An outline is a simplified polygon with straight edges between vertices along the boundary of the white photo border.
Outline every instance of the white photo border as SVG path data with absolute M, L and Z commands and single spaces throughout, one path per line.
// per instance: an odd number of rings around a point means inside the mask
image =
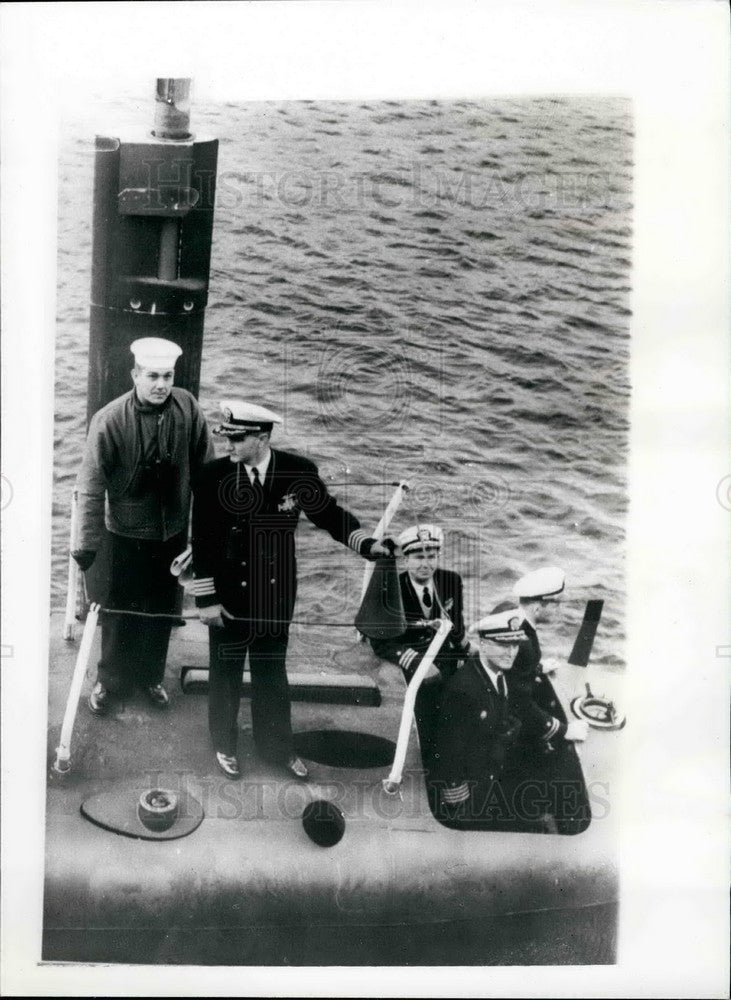
M 729 403 L 728 200 L 729 48 L 726 4 L 700 0 L 560 3 L 366 2 L 77 4 L 2 5 L 1 49 L 3 506 L 2 769 L 2 987 L 7 995 L 309 996 L 724 996 L 728 980 L 728 670 L 731 661 L 729 629 Z M 42 902 L 55 314 L 57 129 L 66 108 L 89 105 L 123 85 L 147 94 L 155 75 L 193 75 L 197 100 L 405 98 L 600 93 L 632 97 L 636 126 L 631 341 L 632 381 L 628 587 L 628 686 L 619 961 L 616 967 L 445 969 L 253 969 L 39 965 Z

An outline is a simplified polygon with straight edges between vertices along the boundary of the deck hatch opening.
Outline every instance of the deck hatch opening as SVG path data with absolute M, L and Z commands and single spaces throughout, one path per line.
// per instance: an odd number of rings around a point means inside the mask
M 393 761 L 395 750 L 395 743 L 390 740 L 367 733 L 352 731 L 322 730 L 294 733 L 294 745 L 297 753 L 308 760 L 328 766 L 343 768 L 361 768 L 390 767 Z

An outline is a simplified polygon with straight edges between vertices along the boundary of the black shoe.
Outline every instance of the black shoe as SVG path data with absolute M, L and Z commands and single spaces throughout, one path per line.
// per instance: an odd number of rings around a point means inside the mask
M 220 752 L 216 752 L 216 759 L 220 768 L 229 778 L 236 779 L 240 778 L 240 771 L 238 759 L 234 756 L 227 755 Z
M 109 691 L 99 682 L 97 682 L 91 692 L 88 703 L 90 709 L 92 713 L 98 716 L 103 716 L 108 714 L 112 697 Z
M 151 702 L 156 708 L 163 709 L 167 707 L 169 703 L 169 697 L 165 689 L 162 684 L 158 684 L 147 687 L 147 693 L 148 697 Z
M 296 778 L 303 781 L 308 779 L 309 775 L 308 769 L 302 760 L 298 756 L 293 756 L 284 763 L 284 767 Z

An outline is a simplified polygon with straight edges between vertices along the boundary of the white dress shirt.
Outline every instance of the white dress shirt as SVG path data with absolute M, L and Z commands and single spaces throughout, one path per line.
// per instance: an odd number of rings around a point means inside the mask
M 271 458 L 271 451 L 268 451 L 266 457 L 261 462 L 250 465 L 244 464 L 250 483 L 254 484 L 253 469 L 257 469 L 260 484 L 263 486 L 265 477 Z

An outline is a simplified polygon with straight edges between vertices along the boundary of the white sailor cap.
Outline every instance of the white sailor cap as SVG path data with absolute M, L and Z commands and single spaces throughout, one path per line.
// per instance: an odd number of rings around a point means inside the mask
M 165 339 L 153 337 L 147 337 L 133 341 L 130 347 L 137 365 L 143 368 L 154 369 L 169 369 L 173 368 L 178 357 L 183 353 L 181 348 L 175 343 Z
M 471 635 L 477 634 L 482 638 L 486 638 L 499 643 L 518 643 L 526 641 L 528 637 L 522 627 L 524 619 L 520 608 L 506 607 L 504 603 L 499 605 L 489 614 L 471 625 L 468 631 Z
M 418 524 L 405 529 L 398 537 L 397 542 L 404 555 L 420 550 L 441 549 L 443 542 L 443 533 L 441 528 L 432 524 Z
M 565 573 L 558 567 L 543 567 L 526 574 L 517 581 L 513 588 L 512 592 L 517 598 L 525 600 L 536 600 L 551 597 L 559 594 L 564 590 L 565 582 Z
M 213 429 L 213 433 L 231 438 L 242 436 L 250 432 L 271 431 L 274 423 L 282 423 L 282 419 L 279 415 L 264 407 L 241 400 L 229 399 L 220 402 L 219 406 L 222 414 L 222 422 Z

